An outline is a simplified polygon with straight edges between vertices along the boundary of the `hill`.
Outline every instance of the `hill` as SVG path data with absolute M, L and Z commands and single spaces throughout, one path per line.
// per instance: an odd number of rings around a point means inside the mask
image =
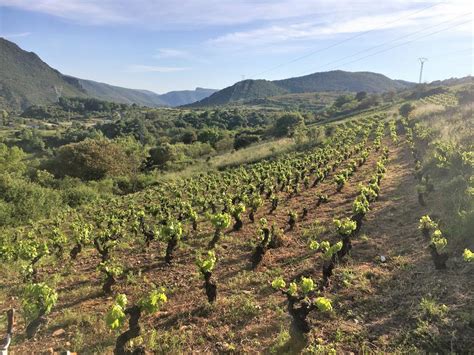
M 339 91 L 348 91 L 353 92 L 364 91 L 374 93 L 378 93 L 403 89 L 414 84 L 398 80 L 393 80 L 381 74 L 369 72 L 349 72 L 338 70 L 311 74 L 305 76 L 273 81 L 259 80 L 245 80 L 217 92 L 206 98 L 190 106 L 209 106 L 226 104 L 231 102 L 252 100 L 290 93 L 303 93 L 316 92 Z
M 12 42 L 0 37 L 0 106 L 12 109 L 25 109 L 32 105 L 44 105 L 56 102 L 60 95 L 68 97 L 90 97 L 118 103 L 135 104 L 152 107 L 167 106 L 175 106 L 189 104 L 202 99 L 213 93 L 217 90 L 199 88 L 191 90 L 169 92 L 161 95 L 150 91 L 124 88 L 94 81 L 82 79 L 64 75 L 41 60 L 39 56 L 32 52 L 25 51 Z
M 357 92 L 361 91 L 372 92 L 382 92 L 406 88 L 408 85 L 396 80 L 393 80 L 381 74 L 370 72 L 349 72 L 338 70 L 334 71 L 316 73 L 304 76 L 275 81 L 273 82 L 277 85 L 284 88 L 293 93 L 315 92 L 322 91 L 346 91 Z
M 129 89 L 89 80 L 73 78 L 77 80 L 81 86 L 90 96 L 106 101 L 130 104 L 134 103 L 139 105 L 152 107 L 167 106 L 175 107 L 192 103 L 204 99 L 218 90 L 211 89 L 197 88 L 193 90 L 172 91 L 164 94 L 158 94 L 148 90 Z
M 153 107 L 165 106 L 167 104 L 160 99 L 160 95 L 150 91 L 124 88 L 90 80 L 87 80 L 70 77 L 72 79 L 76 79 L 89 96 L 107 101 L 130 104 L 134 104 Z
M 288 90 L 276 85 L 272 81 L 262 80 L 245 80 L 216 92 L 210 96 L 196 103 L 189 105 L 192 106 L 207 106 L 227 104 L 231 102 L 253 100 L 261 98 L 289 93 Z
M 50 67 L 44 62 L 33 52 L 28 52 L 23 50 L 15 44 L 0 37 L 0 105 L 6 107 L 18 109 L 27 107 L 34 104 L 48 104 L 56 101 L 59 93 L 65 96 L 84 97 L 88 95 L 75 78 L 66 78 L 58 71 Z
M 209 96 L 218 91 L 219 90 L 203 88 L 198 87 L 194 90 L 173 91 L 160 95 L 159 96 L 162 101 L 168 106 L 175 107 L 192 103 L 199 101 Z

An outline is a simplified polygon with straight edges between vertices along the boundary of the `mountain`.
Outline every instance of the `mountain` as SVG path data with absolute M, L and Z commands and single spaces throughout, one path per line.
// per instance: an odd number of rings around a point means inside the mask
M 274 81 L 276 85 L 283 87 L 293 93 L 298 93 L 324 91 L 346 91 L 355 92 L 363 91 L 375 93 L 401 89 L 408 87 L 401 82 L 391 79 L 381 74 L 370 72 L 349 72 L 338 70 L 326 72 L 316 73 L 300 77 Z
M 214 93 L 207 98 L 190 105 L 191 106 L 197 106 L 220 105 L 231 102 L 256 99 L 288 93 L 286 89 L 278 86 L 271 81 L 263 80 L 244 80 Z
M 89 95 L 102 100 L 131 104 L 135 103 L 139 105 L 152 107 L 165 106 L 169 106 L 174 107 L 189 104 L 203 99 L 218 91 L 213 89 L 197 88 L 194 90 L 172 91 L 161 95 L 147 90 L 128 89 L 94 81 L 74 78 L 78 81 L 81 86 Z
M 201 100 L 209 96 L 218 91 L 214 89 L 200 88 L 199 87 L 194 90 L 173 91 L 160 95 L 159 94 L 160 98 L 166 105 L 174 107 L 196 102 Z
M 369 72 L 349 72 L 338 70 L 334 71 L 316 73 L 300 77 L 296 77 L 282 80 L 269 81 L 263 80 L 245 80 L 223 89 L 200 101 L 188 106 L 207 106 L 220 105 L 238 101 L 244 101 L 284 94 L 285 93 L 301 93 L 329 91 L 343 91 L 356 92 L 363 91 L 375 93 L 404 89 L 414 84 L 398 80 L 393 80 L 381 74 Z
M 20 108 L 25 108 L 33 104 L 47 104 L 56 101 L 59 94 L 66 96 L 86 97 L 86 93 L 77 80 L 72 79 L 67 79 L 58 71 L 50 67 L 38 57 L 35 53 L 29 52 L 23 50 L 15 44 L 0 37 L 0 106 L 4 106 L 17 109 Z
M 198 88 L 194 90 L 174 91 L 160 95 L 150 91 L 124 88 L 94 81 L 77 78 L 63 74 L 51 67 L 40 59 L 35 53 L 25 51 L 14 43 L 0 37 L 0 108 L 4 107 L 12 109 L 25 109 L 32 105 L 44 105 L 56 102 L 60 95 L 68 97 L 91 97 L 108 101 L 154 107 L 163 106 L 176 106 L 189 104 L 203 99 L 218 90 Z
M 121 103 L 132 104 L 134 103 L 138 105 L 154 107 L 165 106 L 166 102 L 162 101 L 159 95 L 153 92 L 145 90 L 140 90 L 124 88 L 90 80 L 81 79 L 70 77 L 68 77 L 77 80 L 79 84 L 89 96 L 103 100 Z

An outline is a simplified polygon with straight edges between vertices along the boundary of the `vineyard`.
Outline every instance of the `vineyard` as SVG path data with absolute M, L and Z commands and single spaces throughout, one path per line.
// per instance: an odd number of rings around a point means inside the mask
M 425 97 L 420 100 L 422 103 L 438 105 L 446 107 L 454 107 L 458 105 L 458 101 L 455 95 L 448 93 L 444 93 L 440 94 L 437 94 Z
M 253 163 L 164 182 L 142 191 L 74 209 L 66 209 L 57 217 L 3 230 L 0 239 L 1 280 L 0 287 L 0 331 L 6 324 L 6 311 L 16 309 L 14 334 L 10 348 L 11 353 L 71 350 L 80 353 L 270 352 L 275 353 L 406 352 L 446 352 L 465 353 L 474 348 L 473 214 L 474 166 L 472 107 L 459 105 L 454 94 L 439 94 L 416 101 L 415 105 L 437 104 L 454 111 L 441 111 L 432 116 L 399 115 L 397 110 L 356 116 L 342 122 L 327 124 L 332 133 L 322 143 L 310 148 L 288 152 Z M 449 130 L 442 126 L 446 117 L 450 117 Z

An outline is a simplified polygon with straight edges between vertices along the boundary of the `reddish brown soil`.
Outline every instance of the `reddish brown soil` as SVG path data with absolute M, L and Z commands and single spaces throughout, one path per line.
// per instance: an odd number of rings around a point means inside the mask
M 205 247 L 212 236 L 209 226 L 203 225 L 200 233 L 187 239 L 177 251 L 174 264 L 170 266 L 163 263 L 165 244 L 154 242 L 147 251 L 125 246 L 114 254 L 136 275 L 120 281 L 113 290 L 127 294 L 130 303 L 142 296 L 151 283 L 167 287 L 169 301 L 160 313 L 143 318 L 144 341 L 147 348 L 153 331 L 157 333 L 156 352 L 221 352 L 234 349 L 239 352 L 264 352 L 274 345 L 281 331 L 289 327 L 290 319 L 286 311 L 285 298 L 270 287 L 272 279 L 280 275 L 289 280 L 304 275 L 320 281 L 322 262 L 320 255 L 309 250 L 307 234 L 311 235 L 316 221 L 328 230 L 317 239 L 336 240 L 331 219 L 349 216 L 359 182 L 367 182 L 374 169 L 379 153 L 372 152 L 367 162 L 358 170 L 340 193 L 336 193 L 331 177 L 314 188 L 309 189 L 290 199 L 281 197 L 278 209 L 270 216 L 268 203 L 258 211 L 255 220 L 264 217 L 282 227 L 286 227 L 288 209 L 296 209 L 301 216 L 303 205 L 309 209 L 309 215 L 291 231 L 284 232 L 284 246 L 268 251 L 259 267 L 252 271 L 250 260 L 256 238 L 257 224 L 250 224 L 246 217 L 242 231 L 225 233 L 217 248 L 218 261 L 214 276 L 218 283 L 218 302 L 209 307 L 194 261 L 196 249 Z M 379 351 L 440 350 L 466 351 L 473 348 L 474 331 L 472 327 L 473 293 L 472 268 L 455 259 L 450 260 L 448 270 L 441 272 L 434 270 L 426 244 L 417 231 L 418 219 L 428 211 L 417 204 L 412 160 L 406 145 L 390 145 L 390 157 L 379 200 L 372 204 L 360 234 L 366 236 L 355 241 L 350 258 L 336 268 L 331 287 L 323 293 L 334 302 L 334 314 L 322 317 L 316 310 L 310 316 L 313 328 L 308 342 L 327 350 L 333 348 L 338 351 Z M 16 327 L 17 336 L 11 349 L 14 354 L 70 349 L 80 352 L 111 352 L 116 334 L 106 330 L 103 318 L 113 299 L 101 296 L 101 283 L 96 270 L 98 259 L 90 249 L 72 263 L 66 260 L 58 283 L 59 301 L 49 318 L 51 322 L 31 341 L 22 336 L 24 325 L 20 317 Z M 429 297 L 448 306 L 448 317 L 439 321 L 430 320 L 426 326 L 431 332 L 424 333 L 419 329 L 421 297 Z M 0 285 L 7 294 L 16 295 L 19 281 L 7 277 Z M 291 341 L 274 350 L 280 352 L 298 349 L 299 344 Z M 316 208 L 316 197 L 321 193 L 329 195 L 330 201 Z M 18 299 L 12 298 L 0 306 L 0 312 L 13 305 L 18 308 Z M 59 336 L 51 336 L 56 329 L 66 330 Z M 45 277 L 50 270 L 44 267 L 40 276 Z M 387 256 L 385 264 L 379 261 L 379 255 Z M 471 319 L 465 315 L 471 311 Z

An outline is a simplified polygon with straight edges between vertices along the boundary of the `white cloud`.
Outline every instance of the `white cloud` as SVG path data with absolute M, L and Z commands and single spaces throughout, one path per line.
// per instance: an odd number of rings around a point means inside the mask
M 350 0 L 186 0 L 180 2 L 173 0 L 0 0 L 0 6 L 9 6 L 25 10 L 44 13 L 70 21 L 91 25 L 112 25 L 123 24 L 157 30 L 199 30 L 212 28 L 212 37 L 207 41 L 208 47 L 224 48 L 269 46 L 300 45 L 302 41 L 310 41 L 342 34 L 362 32 L 376 28 L 381 30 L 396 29 L 403 31 L 416 26 L 420 27 L 442 21 L 449 16 L 472 11 L 471 0 L 396 0 L 384 1 L 360 0 L 356 2 Z M 158 51 L 154 57 L 160 59 L 196 59 L 181 49 L 163 48 Z M 407 16 L 420 9 L 424 10 L 414 16 Z M 469 26 L 464 26 L 463 31 L 470 31 Z M 400 21 L 392 22 L 404 16 Z
M 193 0 L 178 1 L 174 0 L 25 0 L 0 0 L 0 6 L 10 6 L 29 11 L 40 12 L 81 23 L 90 24 L 114 24 L 128 23 L 143 27 L 163 29 L 174 28 L 189 28 L 257 23 L 270 21 L 311 19 L 325 17 L 337 18 L 349 14 L 353 16 L 360 16 L 364 13 L 387 13 L 436 3 L 440 0 L 396 0 L 386 1 L 360 0 L 356 2 L 349 0 Z M 451 0 L 445 3 L 460 6 L 467 10 L 471 6 L 469 0 Z
M 140 73 L 148 73 L 152 72 L 163 73 L 169 73 L 183 71 L 189 70 L 192 68 L 186 67 L 173 67 L 161 66 L 139 65 L 131 65 L 127 68 L 129 72 Z
M 340 14 L 335 17 L 326 17 L 324 23 L 312 21 L 293 21 L 281 24 L 273 24 L 252 29 L 227 33 L 209 40 L 208 44 L 214 46 L 233 47 L 237 46 L 244 47 L 256 47 L 286 42 L 305 41 L 328 38 L 332 36 L 342 34 L 361 33 L 374 30 L 378 31 L 391 29 L 406 30 L 436 24 L 451 19 L 466 20 L 470 16 L 459 17 L 470 12 L 458 2 L 437 5 L 423 11 L 414 9 L 408 10 L 401 10 L 354 17 L 352 13 Z M 470 31 L 468 26 L 462 26 L 461 31 Z
M 66 19 L 72 20 L 76 22 L 92 24 L 96 25 L 114 23 L 132 23 L 131 17 L 127 16 L 127 13 L 117 8 L 115 9 L 109 6 L 113 1 L 107 0 L 98 2 L 78 0 L 0 0 L 0 6 L 6 6 L 18 8 L 23 10 L 43 13 Z
M 9 6 L 31 11 L 40 12 L 86 24 L 131 23 L 152 27 L 166 27 L 174 24 L 182 26 L 217 25 L 227 25 L 248 23 L 254 21 L 283 19 L 290 17 L 295 17 L 323 12 L 322 7 L 331 8 L 329 0 L 212 0 L 189 0 L 180 2 L 173 0 L 102 0 L 98 1 L 76 0 L 0 0 L 0 6 Z
M 169 48 L 163 48 L 158 50 L 157 54 L 154 55 L 154 58 L 158 59 L 179 58 L 188 58 L 191 56 L 188 52 L 181 50 Z
M 22 33 L 18 33 L 2 34 L 0 32 L 0 37 L 9 38 L 13 38 L 26 37 L 31 35 L 33 33 L 29 32 L 20 32 Z

